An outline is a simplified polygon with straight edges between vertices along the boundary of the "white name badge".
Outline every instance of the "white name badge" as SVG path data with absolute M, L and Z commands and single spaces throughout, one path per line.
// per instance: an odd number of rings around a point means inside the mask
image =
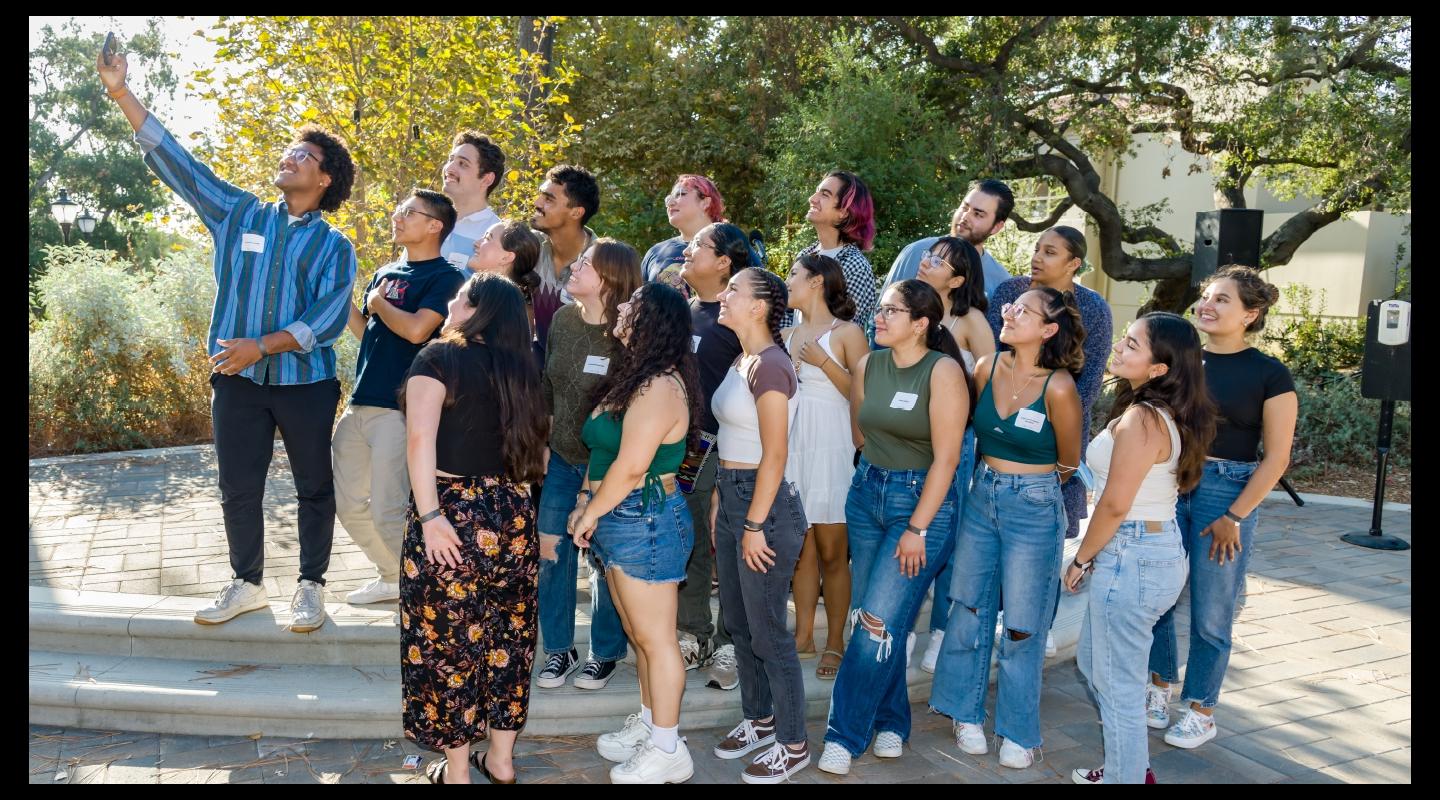
M 610 358 L 594 355 L 588 355 L 583 370 L 586 374 L 605 375 L 608 373 L 608 367 L 610 362 Z
M 263 252 L 265 245 L 265 238 L 259 234 L 247 233 L 243 233 L 242 236 L 241 248 L 243 252 Z
M 448 254 L 445 258 L 452 266 L 459 268 L 465 268 L 471 255 L 466 253 L 457 251 Z
M 918 400 L 918 394 L 906 392 L 901 392 L 897 391 L 890 404 L 890 407 L 908 411 L 913 410 Z
M 702 337 L 698 335 L 692 335 L 692 353 L 698 353 L 698 349 L 700 345 Z
M 1016 424 L 1017 427 L 1036 432 L 1040 432 L 1044 424 L 1046 419 L 1045 415 L 1030 408 L 1023 408 L 1017 413 Z

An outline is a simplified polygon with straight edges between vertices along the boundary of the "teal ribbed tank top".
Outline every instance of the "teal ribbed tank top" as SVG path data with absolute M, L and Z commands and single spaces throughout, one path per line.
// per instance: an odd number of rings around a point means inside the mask
M 992 363 L 990 378 L 978 399 L 973 424 L 977 440 L 977 452 L 981 455 L 1027 464 L 1051 464 L 1059 461 L 1055 432 L 1046 412 L 1044 401 L 1049 380 L 1054 375 L 1054 369 L 1047 376 L 1041 392 L 1035 401 L 1004 419 L 1000 418 L 993 397 L 994 370 L 1002 354 L 997 353 Z M 1039 430 L 1032 430 L 1016 425 L 1019 415 L 1024 408 L 1037 412 L 1044 418 Z

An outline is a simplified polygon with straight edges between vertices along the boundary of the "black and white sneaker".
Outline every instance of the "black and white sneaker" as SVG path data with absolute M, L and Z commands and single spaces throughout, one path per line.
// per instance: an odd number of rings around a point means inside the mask
M 566 652 L 550 654 L 544 667 L 535 681 L 537 686 L 541 688 L 556 688 L 564 685 L 568 676 L 580 666 L 576 652 L 573 648 Z
M 600 661 L 590 657 L 574 680 L 575 687 L 580 689 L 595 690 L 604 688 L 615 672 L 617 661 Z

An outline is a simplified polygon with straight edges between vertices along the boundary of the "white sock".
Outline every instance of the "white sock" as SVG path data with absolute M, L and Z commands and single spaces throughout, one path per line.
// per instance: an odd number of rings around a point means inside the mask
M 651 740 L 657 748 L 668 754 L 672 754 L 676 751 L 678 744 L 678 725 L 671 727 L 652 726 L 651 731 Z
M 650 708 L 642 704 L 641 713 L 642 722 L 649 728 L 653 729 L 654 725 L 652 711 Z

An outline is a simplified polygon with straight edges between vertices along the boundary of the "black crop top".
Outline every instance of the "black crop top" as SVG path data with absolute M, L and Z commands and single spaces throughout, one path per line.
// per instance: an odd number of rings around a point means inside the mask
M 1202 353 L 1208 391 L 1218 407 L 1217 430 L 1209 455 L 1216 458 L 1248 462 L 1258 460 L 1257 451 L 1262 439 L 1264 402 L 1271 398 L 1295 390 L 1291 374 L 1282 362 L 1252 347 L 1233 354 Z
M 436 469 L 447 473 L 464 476 L 501 475 L 505 473 L 499 424 L 499 410 L 491 378 L 492 357 L 487 345 L 471 342 L 463 346 L 445 341 L 434 341 L 423 348 L 413 362 L 407 377 L 426 376 L 443 382 L 447 349 L 459 356 L 452 361 L 460 370 L 453 404 L 442 408 L 436 440 Z

